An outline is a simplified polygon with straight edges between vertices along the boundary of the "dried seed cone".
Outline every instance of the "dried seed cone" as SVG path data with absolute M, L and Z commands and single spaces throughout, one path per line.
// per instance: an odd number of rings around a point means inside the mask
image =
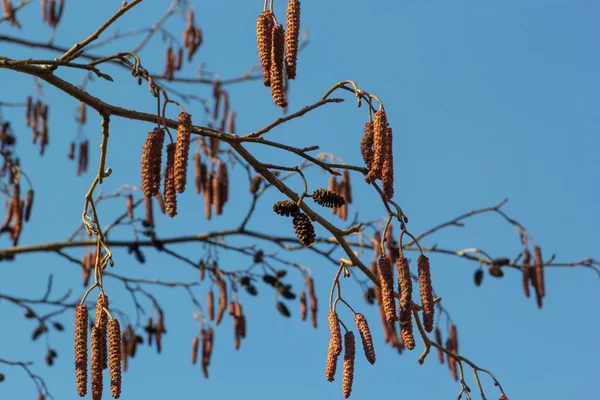
M 298 206 L 295 202 L 288 200 L 284 200 L 278 202 L 273 205 L 273 211 L 277 214 L 281 216 L 290 216 L 294 217 L 300 213 L 300 210 Z
M 79 396 L 84 397 L 87 392 L 87 352 L 88 312 L 87 305 L 83 304 L 76 306 L 75 315 L 75 356 L 76 378 L 76 385 Z
M 373 148 L 374 142 L 374 125 L 373 121 L 368 121 L 364 127 L 364 133 L 363 137 L 361 141 L 360 149 L 363 160 L 369 170 L 371 168 L 374 156 L 374 152 Z
M 141 172 L 142 178 L 142 188 L 146 197 L 152 197 L 158 192 L 160 185 L 160 180 L 162 160 L 162 149 L 164 142 L 164 137 L 165 133 L 164 129 L 156 128 L 153 131 L 148 133 L 148 135 L 143 147 Z
M 186 183 L 188 158 L 190 146 L 190 139 L 192 123 L 191 120 L 191 115 L 182 111 L 178 117 L 178 123 L 177 138 L 175 154 L 175 187 L 178 193 L 182 193 L 185 191 Z
M 294 217 L 293 221 L 293 225 L 295 233 L 299 241 L 303 246 L 307 247 L 314 243 L 315 239 L 315 234 L 314 227 L 312 223 L 307 215 L 303 213 L 300 213 Z
M 113 317 L 108 323 L 109 354 L 110 362 L 110 372 L 111 392 L 113 397 L 117 399 L 120 397 L 121 391 L 121 382 L 122 378 L 121 373 L 121 335 L 119 321 Z
M 286 98 L 284 88 L 284 79 L 283 75 L 285 43 L 285 34 L 283 26 L 280 24 L 276 24 L 272 30 L 272 44 L 270 70 L 270 78 L 271 94 L 276 105 L 280 107 L 287 107 Z
M 386 255 L 382 255 L 379 259 L 378 265 L 379 267 L 379 277 L 381 284 L 381 291 L 382 303 L 387 323 L 391 325 L 395 322 L 396 318 L 395 302 L 393 290 L 393 277 L 390 258 Z
M 429 259 L 425 255 L 420 255 L 418 259 L 418 272 L 420 293 L 423 309 L 423 326 L 427 332 L 432 332 L 434 320 L 434 309 L 433 292 L 431 280 L 430 267 Z
M 415 342 L 413 334 L 411 305 L 412 307 L 412 282 L 409 268 L 408 261 L 405 257 L 401 257 L 396 260 L 398 279 L 398 291 L 400 295 L 400 307 L 399 318 L 402 338 L 405 345 L 410 351 L 415 348 Z
M 199 339 L 196 335 L 196 337 L 194 337 L 192 341 L 191 356 L 191 360 L 192 364 L 196 364 L 197 363 L 199 344 Z
M 214 294 L 212 290 L 210 290 L 207 295 L 207 305 L 208 315 L 210 320 L 214 320 Z
M 102 369 L 106 369 L 108 367 L 107 363 L 108 359 L 107 354 L 107 327 L 108 319 L 107 315 L 103 310 L 103 308 L 108 308 L 109 303 L 107 295 L 99 294 L 96 305 L 95 326 L 99 329 L 100 333 L 100 339 L 101 359 Z
M 340 195 L 333 191 L 322 189 L 317 189 L 313 194 L 313 200 L 318 204 L 324 207 L 334 208 L 335 207 L 341 207 L 346 203 L 344 198 Z
M 285 55 L 286 72 L 288 79 L 295 79 L 296 77 L 298 46 L 298 42 L 300 30 L 300 0 L 290 0 L 288 3 L 288 7 L 286 13 L 286 30 L 285 51 L 286 57 Z
M 167 215 L 170 217 L 174 217 L 177 213 L 176 185 L 174 164 L 175 162 L 175 157 L 176 143 L 171 143 L 167 145 L 167 158 L 165 178 L 164 187 L 164 198 L 166 207 Z
M 384 141 L 384 150 L 385 154 L 382 166 L 382 183 L 384 195 L 387 200 L 392 200 L 394 193 L 394 175 L 393 162 L 392 139 L 392 129 L 388 127 L 386 130 L 386 135 Z
M 270 86 L 270 69 L 271 61 L 272 39 L 272 33 L 274 25 L 274 17 L 271 11 L 265 10 L 259 16 L 257 22 L 257 41 L 259 57 L 263 70 L 263 82 L 265 86 Z
M 365 179 L 368 183 L 372 183 L 377 179 L 381 179 L 382 175 L 383 164 L 386 157 L 386 138 L 388 125 L 385 110 L 381 107 L 375 114 L 373 124 L 373 141 L 374 151 L 373 160 L 371 164 L 370 170 Z
M 345 333 L 344 340 L 345 351 L 344 356 L 344 368 L 343 373 L 342 392 L 344 398 L 349 398 L 351 394 L 354 375 L 355 346 L 355 341 L 353 331 L 348 331 Z
M 91 382 L 92 400 L 101 400 L 103 390 L 102 367 L 101 331 L 95 326 L 93 326 L 91 332 Z
M 365 356 L 369 363 L 374 364 L 376 360 L 372 337 L 370 331 L 366 318 L 361 313 L 355 313 L 355 322 L 359 332 L 361 339 Z

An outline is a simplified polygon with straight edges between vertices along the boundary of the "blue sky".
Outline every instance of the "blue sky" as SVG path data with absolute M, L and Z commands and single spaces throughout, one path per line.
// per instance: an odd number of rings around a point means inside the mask
M 492 4 L 470 1 L 350 1 L 302 2 L 302 23 L 309 31 L 310 45 L 300 54 L 297 80 L 290 85 L 290 111 L 294 111 L 319 99 L 336 81 L 351 79 L 383 100 L 395 137 L 396 198 L 410 217 L 409 229 L 416 233 L 475 208 L 493 205 L 508 196 L 504 210 L 524 224 L 547 255 L 556 254 L 558 262 L 600 257 L 597 171 L 600 167 L 597 151 L 600 145 L 598 24 L 600 5 L 592 1 L 506 1 Z M 456 258 L 431 254 L 433 284 L 458 327 L 461 354 L 497 375 L 510 399 L 594 399 L 600 351 L 595 344 L 600 323 L 595 310 L 600 299 L 598 275 L 582 268 L 547 270 L 547 294 L 542 311 L 522 295 L 520 272 L 508 271 L 502 280 L 486 276 L 482 287 L 473 287 L 472 276 L 477 264 Z M 237 353 L 233 349 L 232 323 L 228 318 L 217 328 L 210 380 L 203 379 L 199 367 L 189 364 L 189 345 L 198 328 L 186 292 L 179 290 L 155 290 L 166 310 L 167 328 L 163 355 L 143 347 L 124 376 L 123 398 L 239 398 L 243 396 L 271 399 L 341 398 L 341 376 L 332 384 L 323 379 L 327 346 L 326 299 L 336 267 L 306 252 L 286 256 L 313 268 L 320 304 L 318 330 L 299 320 L 297 305 L 291 302 L 292 319 L 279 318 L 270 289 L 260 284 L 257 299 L 241 294 L 248 321 L 248 336 Z M 2 108 L 3 118 L 13 121 L 21 163 L 34 183 L 38 203 L 20 241 L 24 245 L 66 239 L 79 224 L 83 199 L 98 161 L 99 117 L 90 113 L 85 132 L 91 143 L 90 172 L 78 178 L 65 154 L 77 128 L 73 118 L 76 102 L 45 84 L 43 89 L 50 103 L 50 147 L 42 159 L 30 142 L 21 109 Z M 377 362 L 371 367 L 358 351 L 352 399 L 392 395 L 408 398 L 454 398 L 460 389 L 433 354 L 422 367 L 416 362 L 423 346 L 400 356 L 383 343 L 378 311 L 364 302 L 358 285 L 347 279 L 343 290 L 353 307 L 367 316 L 375 339 Z M 261 1 L 193 1 L 197 22 L 204 32 L 204 42 L 191 64 L 186 64 L 178 76 L 194 76 L 200 61 L 224 78 L 237 76 L 256 63 L 255 20 L 262 7 Z M 51 332 L 51 345 L 60 352 L 54 367 L 44 366 L 45 340 L 30 342 L 30 331 L 36 327 L 8 302 L 0 302 L 0 358 L 35 361 L 34 370 L 45 377 L 56 399 L 75 399 L 71 314 L 63 317 L 66 333 Z M 268 133 L 268 138 L 299 146 L 320 145 L 321 151 L 335 153 L 349 163 L 360 164 L 359 144 L 366 113 L 346 94 L 347 102 L 323 108 Z M 0 294 L 40 297 L 49 274 L 53 274 L 58 294 L 70 288 L 82 293 L 79 269 L 54 254 L 35 254 L 0 264 Z M 175 219 L 157 218 L 161 238 L 237 226 L 250 201 L 241 167 L 231 171 L 234 193 L 222 216 L 207 222 L 202 214 L 202 200 L 190 190 L 179 197 L 179 214 Z M 513 257 L 521 250 L 515 230 L 495 216 L 480 216 L 461 228 L 449 228 L 422 243 L 456 249 L 480 247 L 495 257 Z M 103 187 L 109 193 L 124 184 L 139 184 L 140 150 L 151 124 L 113 118 L 107 163 L 114 171 Z M 272 103 L 268 89 L 255 81 L 228 87 L 240 134 L 265 126 L 282 114 Z M 121 1 L 68 3 L 54 43 L 67 47 L 88 34 L 115 12 Z M 173 281 L 194 281 L 196 270 L 152 250 L 145 251 L 148 262 L 141 266 L 123 250 L 115 251 L 116 274 Z M 87 90 L 113 104 L 153 112 L 155 103 L 144 86 L 138 87 L 126 71 L 105 66 L 116 82 L 93 81 Z M 159 19 L 168 4 L 145 1 L 104 34 L 146 27 Z M 20 33 L 2 22 L 0 32 L 45 42 L 51 30 L 40 22 L 39 7 L 32 4 L 17 15 L 24 27 Z M 248 228 L 292 235 L 291 227 L 272 216 L 271 205 L 282 197 L 272 191 L 262 201 Z M 31 77 L 0 69 L 0 101 L 23 101 L 34 85 Z M 1 399 L 33 398 L 36 392 L 22 371 L 0 365 L 7 378 L 0 386 Z M 349 209 L 366 221 L 385 215 L 375 196 L 353 175 L 355 201 Z M 159 36 L 139 54 L 146 69 L 161 73 L 165 46 Z M 118 307 L 133 313 L 133 303 L 120 282 L 106 279 L 106 291 Z M 0 54 L 13 58 L 54 58 L 57 53 L 25 50 L 0 41 Z M 300 161 L 258 146 L 248 146 L 261 160 L 294 165 Z M 124 209 L 122 200 L 104 202 L 99 210 L 105 223 Z M 223 268 L 244 268 L 252 262 L 236 254 L 221 253 Z M 105 55 L 133 48 L 141 38 L 134 38 L 94 51 Z M 206 252 L 201 244 L 187 244 L 172 248 L 196 259 Z M 312 188 L 326 186 L 327 176 L 315 170 L 309 173 Z M 177 15 L 165 25 L 179 37 L 184 21 Z M 209 99 L 210 86 L 178 87 Z M 192 102 L 187 108 L 196 123 L 202 123 L 202 108 Z M 77 84 L 84 77 L 80 72 L 58 71 L 59 75 Z M 490 400 L 499 396 L 490 380 L 482 378 Z M 115 230 L 113 239 L 131 239 L 130 228 Z M 275 0 L 276 16 L 284 18 L 285 1 Z M 300 274 L 290 270 L 290 283 L 301 285 Z M 203 301 L 208 284 L 193 289 Z M 69 253 L 78 258 L 83 252 L 74 250 Z M 340 316 L 351 322 L 346 309 Z M 468 384 L 475 390 L 470 371 Z M 6 236 L 0 246 L 10 246 Z

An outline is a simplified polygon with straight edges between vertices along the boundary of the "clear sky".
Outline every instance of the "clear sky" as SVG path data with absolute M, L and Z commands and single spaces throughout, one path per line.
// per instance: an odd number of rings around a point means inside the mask
M 299 57 L 297 80 L 290 85 L 290 112 L 314 102 L 338 80 L 351 79 L 383 100 L 394 132 L 396 198 L 410 217 L 409 227 L 415 234 L 472 209 L 489 206 L 509 197 L 505 211 L 525 225 L 547 255 L 556 254 L 557 261 L 573 261 L 588 257 L 599 258 L 600 231 L 598 206 L 600 57 L 598 50 L 600 3 L 593 1 L 429 1 L 302 1 L 302 25 L 309 29 L 309 44 Z M 471 283 L 476 264 L 459 258 L 430 254 L 434 287 L 458 327 L 461 354 L 497 375 L 510 399 L 596 399 L 600 352 L 597 345 L 599 290 L 598 275 L 583 268 L 554 268 L 546 272 L 547 295 L 542 311 L 522 293 L 520 272 L 510 270 L 501 280 L 486 276 L 480 288 Z M 155 290 L 165 308 L 167 328 L 163 353 L 158 357 L 153 349 L 141 348 L 123 379 L 123 398 L 332 399 L 341 398 L 341 374 L 333 384 L 323 379 L 327 347 L 326 300 L 336 267 L 306 252 L 284 255 L 313 268 L 320 304 L 318 330 L 300 321 L 297 304 L 291 302 L 292 319 L 279 318 L 269 286 L 259 285 L 260 297 L 241 296 L 248 322 L 248 336 L 237 353 L 233 349 L 233 329 L 229 317 L 217 328 L 210 380 L 202 378 L 200 368 L 189 363 L 189 344 L 198 327 L 192 318 L 194 309 L 184 290 Z M 90 172 L 78 178 L 65 153 L 77 130 L 73 117 L 77 102 L 45 84 L 43 89 L 50 103 L 50 147 L 42 159 L 31 144 L 22 109 L 2 108 L 2 117 L 11 121 L 19 139 L 17 147 L 22 166 L 35 184 L 37 203 L 20 241 L 23 245 L 66 239 L 80 223 L 82 201 L 97 165 L 101 120 L 90 113 L 85 132 L 91 143 Z M 387 396 L 415 399 L 454 399 L 460 388 L 433 353 L 422 367 L 416 361 L 423 347 L 399 355 L 383 343 L 378 311 L 364 302 L 359 287 L 350 279 L 342 287 L 353 307 L 367 316 L 375 339 L 377 363 L 369 366 L 358 348 L 353 399 Z M 195 76 L 200 61 L 224 78 L 237 76 L 258 62 L 254 25 L 263 1 L 192 1 L 205 41 L 192 62 L 176 75 Z M 72 314 L 62 315 L 65 333 L 50 332 L 50 344 L 60 353 L 53 368 L 44 365 L 45 339 L 29 340 L 35 325 L 10 303 L 0 301 L 0 359 L 34 361 L 33 370 L 44 377 L 56 399 L 76 399 L 72 344 Z M 352 96 L 344 94 L 348 102 L 325 107 L 268 133 L 268 138 L 299 146 L 320 145 L 321 151 L 335 153 L 349 163 L 360 164 L 359 144 L 366 110 L 356 108 Z M 38 254 L 0 263 L 0 293 L 23 297 L 42 297 L 48 276 L 53 273 L 57 295 L 74 287 L 74 298 L 83 293 L 79 269 L 55 254 Z M 190 190 L 179 197 L 179 215 L 172 219 L 157 215 L 158 233 L 163 238 L 237 226 L 250 200 L 242 168 L 231 170 L 233 195 L 222 216 L 207 222 L 202 214 L 202 199 Z M 515 230 L 497 217 L 483 216 L 470 221 L 464 228 L 450 228 L 422 243 L 455 249 L 481 247 L 494 257 L 515 257 L 521 249 Z M 107 163 L 114 171 L 103 187 L 109 193 L 124 184 L 138 184 L 141 146 L 152 125 L 113 118 Z M 228 87 L 239 135 L 263 127 L 281 114 L 260 82 L 254 81 Z M 54 43 L 69 48 L 114 13 L 121 1 L 68 2 Z M 172 281 L 195 281 L 198 271 L 165 255 L 146 249 L 147 264 L 140 265 L 124 250 L 115 251 L 116 274 Z M 88 84 L 89 92 L 117 105 L 153 112 L 155 104 L 145 86 L 138 88 L 127 71 L 105 66 L 116 82 L 94 81 Z M 163 14 L 169 2 L 146 0 L 103 35 L 151 26 Z M 0 34 L 19 35 L 32 40 L 47 41 L 51 30 L 40 21 L 39 5 L 32 4 L 19 13 L 21 32 L 1 22 Z M 35 399 L 35 391 L 24 371 L 0 365 L 7 378 L 0 386 L 0 400 Z M 33 89 L 33 78 L 0 68 L 0 101 L 23 101 Z M 282 197 L 272 190 L 261 203 L 248 228 L 293 235 L 291 226 L 272 216 L 271 205 Z M 383 216 L 386 212 L 354 174 L 354 202 L 349 211 L 365 221 Z M 164 44 L 159 34 L 140 54 L 143 65 L 152 72 L 162 73 Z M 121 282 L 107 279 L 104 285 L 114 305 L 133 314 L 135 308 Z M 0 55 L 15 58 L 55 58 L 54 52 L 24 50 L 0 40 Z M 253 145 L 260 160 L 296 165 L 300 160 Z M 252 261 L 236 254 L 220 254 L 223 268 L 246 268 Z M 93 51 L 101 55 L 130 50 L 141 38 L 137 37 Z M 103 203 L 99 211 L 106 222 L 124 210 L 123 200 Z M 206 252 L 200 243 L 172 247 L 196 260 Z M 172 86 L 210 99 L 211 86 Z M 179 38 L 185 22 L 177 15 L 165 24 Z M 196 102 L 186 106 L 196 124 L 203 123 L 202 109 Z M 309 175 L 314 188 L 326 186 L 327 177 L 316 170 Z M 58 70 L 58 74 L 78 85 L 84 74 Z M 499 396 L 490 379 L 482 377 L 489 400 Z M 116 229 L 113 239 L 131 239 L 130 227 Z M 286 1 L 275 0 L 276 15 L 283 20 Z M 291 270 L 289 281 L 299 288 L 301 275 Z M 207 283 L 193 290 L 204 301 Z M 69 251 L 76 259 L 83 255 L 80 249 Z M 0 247 L 11 245 L 3 235 Z M 476 390 L 469 370 L 468 383 Z M 340 316 L 351 322 L 345 309 Z

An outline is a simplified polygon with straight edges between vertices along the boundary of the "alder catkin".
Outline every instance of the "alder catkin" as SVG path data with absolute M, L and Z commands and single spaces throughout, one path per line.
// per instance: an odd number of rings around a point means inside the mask
M 110 372 L 111 392 L 113 397 L 117 399 L 120 397 L 121 391 L 121 339 L 120 326 L 118 320 L 112 317 L 108 322 L 109 357 L 110 359 Z
M 30 218 L 33 204 L 34 196 L 34 192 L 32 188 L 29 188 L 27 194 L 25 209 L 25 213 L 24 218 L 25 222 L 28 222 Z
M 311 312 L 311 323 L 314 328 L 317 328 L 317 316 L 318 304 L 317 299 L 314 288 L 314 281 L 312 277 L 311 277 L 306 280 L 307 289 L 309 297 L 309 304 Z
M 372 183 L 377 179 L 381 179 L 383 165 L 386 155 L 386 136 L 388 127 L 386 114 L 384 109 L 380 108 L 375 114 L 373 124 L 373 158 L 369 172 L 365 178 L 367 183 Z
M 522 279 L 523 285 L 524 294 L 528 299 L 530 296 L 530 290 L 529 286 L 530 280 L 530 269 L 531 255 L 528 249 L 525 249 L 523 257 Z
M 257 22 L 257 41 L 259 57 L 263 72 L 263 82 L 265 86 L 270 86 L 270 69 L 271 61 L 272 39 L 272 33 L 274 25 L 274 16 L 272 12 L 268 10 L 264 10 L 259 16 Z
M 174 169 L 175 181 L 175 188 L 177 192 L 182 193 L 185 191 L 187 174 L 188 154 L 189 156 L 191 130 L 192 124 L 191 119 L 191 115 L 183 111 L 178 115 L 178 122 L 177 137 L 175 153 L 175 165 Z
M 132 194 L 128 194 L 126 198 L 126 214 L 128 218 L 132 219 L 134 218 L 133 211 L 133 198 Z
M 372 337 L 370 331 L 367 321 L 363 314 L 356 313 L 354 319 L 361 338 L 362 343 L 365 356 L 369 363 L 374 364 L 376 360 Z
M 220 277 L 219 278 L 217 283 L 218 285 L 220 294 L 218 307 L 215 321 L 216 325 L 219 325 L 227 308 L 228 299 L 227 298 L 227 288 L 226 281 Z
M 535 246 L 534 249 L 535 266 L 536 281 L 537 291 L 540 297 L 545 297 L 545 289 L 543 260 L 540 246 Z
M 306 320 L 307 314 L 307 303 L 306 294 L 304 291 L 300 293 L 300 306 L 301 320 L 304 321 Z
M 337 360 L 342 351 L 341 333 L 337 314 L 333 311 L 329 311 L 328 316 L 328 322 L 330 330 L 330 338 L 326 362 L 326 379 L 331 382 L 334 380 L 337 364 Z
M 94 325 L 91 330 L 91 336 L 90 340 L 91 344 L 91 384 L 92 400 L 101 400 L 103 391 L 102 362 L 101 335 L 101 331 Z
M 197 363 L 198 353 L 199 343 L 199 339 L 196 335 L 196 337 L 194 337 L 192 341 L 191 354 L 191 362 L 192 364 L 196 364 Z
M 382 166 L 382 184 L 384 195 L 387 200 L 392 200 L 394 193 L 394 173 L 393 162 L 392 139 L 392 129 L 388 127 L 386 130 L 384 141 L 384 158 Z
M 379 277 L 381 285 L 381 293 L 382 303 L 387 323 L 392 325 L 396 320 L 395 302 L 393 290 L 393 276 L 390 258 L 386 255 L 382 255 L 379 259 L 378 265 Z
M 344 345 L 345 349 L 344 358 L 344 366 L 343 375 L 342 392 L 344 398 L 349 398 L 351 394 L 354 375 L 355 346 L 355 341 L 353 331 L 347 331 L 344 336 Z
M 176 144 L 175 143 L 171 143 L 167 145 L 167 157 L 165 177 L 164 188 L 164 197 L 167 214 L 170 217 L 174 217 L 177 213 L 177 204 L 175 184 L 175 172 L 174 168 Z
M 108 364 L 107 349 L 107 327 L 108 319 L 107 314 L 103 311 L 103 307 L 108 309 L 109 301 L 107 296 L 100 293 L 97 299 L 96 305 L 95 326 L 99 329 L 100 339 L 100 344 L 101 356 L 100 360 L 102 365 L 102 369 L 106 369 Z
M 153 209 L 152 204 L 152 198 L 150 197 L 145 197 L 145 225 L 150 227 L 154 227 Z
M 87 305 L 81 304 L 76 306 L 75 315 L 75 355 L 76 381 L 77 391 L 80 397 L 84 397 L 87 392 L 87 343 L 88 321 L 88 312 Z
M 368 169 L 371 169 L 372 164 L 374 156 L 374 152 L 373 148 L 374 142 L 374 125 L 373 121 L 368 121 L 364 127 L 364 134 L 362 138 L 360 148 L 362 157 L 364 162 Z
M 342 173 L 342 179 L 343 189 L 341 194 L 344 199 L 345 199 L 345 203 L 349 204 L 352 203 L 352 195 L 349 171 L 345 169 Z
M 210 320 L 214 320 L 214 294 L 212 290 L 209 290 L 207 294 L 207 309 L 208 315 Z
M 196 193 L 200 194 L 202 190 L 204 185 L 202 174 L 202 165 L 201 161 L 200 154 L 199 152 L 195 152 L 194 155 L 194 171 L 195 185 L 195 189 Z
M 433 329 L 434 319 L 434 310 L 433 292 L 431 280 L 430 267 L 429 259 L 421 253 L 418 259 L 418 272 L 420 293 L 423 309 L 423 325 L 426 331 L 430 333 Z
M 413 335 L 412 318 L 412 283 L 408 261 L 403 255 L 396 260 L 398 279 L 398 291 L 400 295 L 400 307 L 399 318 L 402 338 L 405 345 L 409 350 L 413 350 L 415 346 L 415 340 Z
M 271 94 L 276 105 L 280 107 L 287 107 L 287 104 L 284 89 L 284 79 L 283 75 L 284 71 L 285 32 L 283 26 L 280 24 L 276 24 L 272 30 L 272 44 L 270 70 L 270 78 Z
M 441 332 L 439 328 L 436 328 L 435 331 L 436 342 L 441 346 L 443 345 L 442 339 Z M 444 352 L 440 349 L 438 347 L 438 359 L 441 364 L 444 364 Z
M 160 185 L 160 180 L 162 160 L 162 149 L 164 142 L 164 137 L 165 133 L 164 129 L 156 128 L 151 132 L 149 132 L 143 147 L 142 156 L 141 177 L 142 175 L 142 188 L 146 197 L 152 197 L 158 192 Z
M 298 42 L 300 30 L 300 0 L 289 0 L 286 12 L 286 27 L 285 50 L 285 58 L 286 72 L 288 79 L 295 79 L 296 77 L 297 62 L 298 46 Z
M 316 235 L 315 234 L 314 227 L 310 219 L 305 213 L 300 213 L 293 217 L 293 225 L 295 233 L 299 241 L 303 246 L 307 247 L 314 243 Z

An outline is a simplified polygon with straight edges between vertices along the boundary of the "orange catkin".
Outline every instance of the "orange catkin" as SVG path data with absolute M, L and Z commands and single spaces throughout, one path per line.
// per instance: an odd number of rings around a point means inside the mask
M 372 183 L 377 179 L 381 179 L 382 175 L 383 164 L 386 156 L 386 139 L 388 123 L 385 111 L 382 106 L 375 114 L 373 124 L 373 145 L 374 147 L 373 158 L 369 172 L 365 178 L 367 183 Z
M 110 362 L 110 372 L 111 392 L 113 397 L 117 399 L 120 397 L 121 389 L 121 339 L 120 326 L 118 320 L 112 317 L 108 323 L 109 354 Z
M 307 303 L 306 294 L 304 291 L 300 293 L 300 302 L 301 320 L 304 321 L 305 321 L 307 316 Z
M 143 147 L 142 156 L 141 172 L 142 180 L 142 188 L 146 197 L 152 197 L 157 193 L 160 186 L 160 176 L 162 160 L 162 149 L 164 142 L 164 137 L 165 133 L 164 129 L 156 128 L 151 132 L 149 132 Z
M 101 330 L 94 326 L 93 325 L 91 332 L 91 380 L 92 400 L 101 400 L 103 390 L 102 367 Z
M 525 249 L 523 256 L 523 266 L 522 270 L 523 288 L 525 296 L 528 298 L 530 297 L 530 290 L 529 286 L 530 282 L 530 269 L 531 255 L 528 249 Z
M 127 217 L 132 219 L 134 218 L 133 209 L 133 198 L 132 194 L 128 194 L 126 198 L 126 213 Z
M 331 382 L 335 379 L 335 374 L 337 366 L 337 360 L 342 350 L 341 334 L 339 324 L 338 315 L 333 311 L 329 311 L 328 320 L 330 331 L 330 338 L 326 362 L 326 372 L 325 370 L 326 379 Z
M 348 399 L 351 394 L 354 375 L 355 346 L 354 335 L 352 331 L 347 331 L 344 336 L 344 347 L 345 345 L 344 363 L 343 378 L 342 389 L 343 397 Z
M 542 254 L 540 246 L 534 246 L 534 254 L 536 269 L 535 267 L 536 281 L 536 285 L 538 294 L 541 298 L 545 296 L 544 270 Z
M 430 333 L 433 329 L 434 317 L 434 309 L 433 292 L 431 279 L 429 259 L 421 253 L 418 259 L 418 272 L 420 292 L 423 309 L 423 324 L 426 331 Z
M 296 77 L 298 46 L 298 42 L 300 30 L 300 0 L 289 0 L 286 15 L 286 27 L 285 52 L 285 56 L 286 72 L 288 79 L 295 79 Z
M 107 296 L 101 293 L 98 297 L 96 304 L 95 326 L 99 329 L 100 333 L 100 339 L 101 359 L 102 369 L 107 369 L 107 324 L 108 320 L 107 315 L 103 310 L 103 308 L 108 308 L 109 303 Z
M 381 285 L 381 291 L 382 303 L 387 323 L 392 324 L 395 322 L 396 318 L 395 302 L 393 290 L 393 277 L 390 258 L 386 255 L 382 255 L 379 259 L 379 277 Z
M 368 121 L 364 127 L 364 134 L 361 141 L 360 149 L 363 160 L 369 170 L 371 168 L 374 156 L 373 146 L 374 142 L 374 125 L 373 121 Z
M 374 364 L 376 360 L 372 337 L 370 331 L 367 321 L 363 314 L 357 313 L 355 315 L 355 322 L 357 326 L 361 339 L 365 356 L 369 363 Z
M 177 213 L 177 204 L 175 184 L 175 172 L 174 168 L 176 144 L 171 142 L 167 147 L 167 159 L 165 176 L 164 189 L 164 198 L 166 207 L 167 215 L 173 218 Z
M 317 314 L 318 304 L 317 299 L 314 288 L 314 281 L 312 277 L 306 280 L 307 289 L 309 297 L 309 304 L 311 312 L 311 323 L 314 328 L 317 328 Z
M 285 43 L 285 34 L 283 26 L 280 24 L 276 24 L 272 30 L 272 45 L 270 71 L 270 78 L 271 94 L 276 105 L 280 107 L 287 107 L 287 103 L 284 90 L 284 80 L 283 75 Z
M 270 69 L 271 61 L 272 39 L 272 33 L 274 25 L 274 16 L 272 12 L 268 10 L 264 10 L 259 16 L 257 22 L 257 41 L 259 57 L 263 70 L 263 82 L 265 86 L 270 86 Z
M 415 346 L 415 342 L 413 334 L 412 319 L 412 282 L 408 262 L 408 261 L 403 255 L 396 260 L 398 279 L 398 291 L 400 295 L 400 310 L 399 315 L 401 334 L 404 344 L 409 350 L 413 350 Z
M 191 115 L 183 111 L 178 115 L 178 129 L 175 156 L 175 168 L 174 172 L 175 176 L 175 187 L 178 193 L 182 193 L 185 191 L 186 183 L 188 158 L 190 146 L 190 139 L 192 123 L 191 120 Z
M 208 290 L 210 291 L 207 294 L 207 307 L 208 315 L 210 320 L 214 320 L 214 294 L 212 290 Z
M 199 339 L 196 335 L 196 337 L 194 337 L 192 341 L 191 356 L 191 360 L 192 364 L 196 364 L 197 363 L 198 353 L 199 343 Z
M 392 139 L 392 129 L 388 127 L 386 130 L 384 141 L 384 150 L 385 154 L 384 159 L 382 166 L 382 183 L 384 195 L 387 200 L 392 200 L 394 193 L 394 175 L 393 162 Z
M 443 345 L 442 339 L 441 332 L 439 328 L 436 328 L 435 331 L 436 342 L 440 345 Z M 444 364 L 444 352 L 440 349 L 438 347 L 438 359 L 441 364 Z
M 220 277 L 217 283 L 219 287 L 220 294 L 219 301 L 216 318 L 215 322 L 218 326 L 222 319 L 227 307 L 227 288 L 226 281 Z
M 199 152 L 195 152 L 194 155 L 194 171 L 195 185 L 195 189 L 196 193 L 201 193 L 202 190 L 204 185 L 204 179 L 202 175 L 202 168 L 201 157 Z
M 76 381 L 77 391 L 80 397 L 84 397 L 87 392 L 87 348 L 88 316 L 88 312 L 87 305 L 81 304 L 76 306 L 75 315 L 75 355 Z

